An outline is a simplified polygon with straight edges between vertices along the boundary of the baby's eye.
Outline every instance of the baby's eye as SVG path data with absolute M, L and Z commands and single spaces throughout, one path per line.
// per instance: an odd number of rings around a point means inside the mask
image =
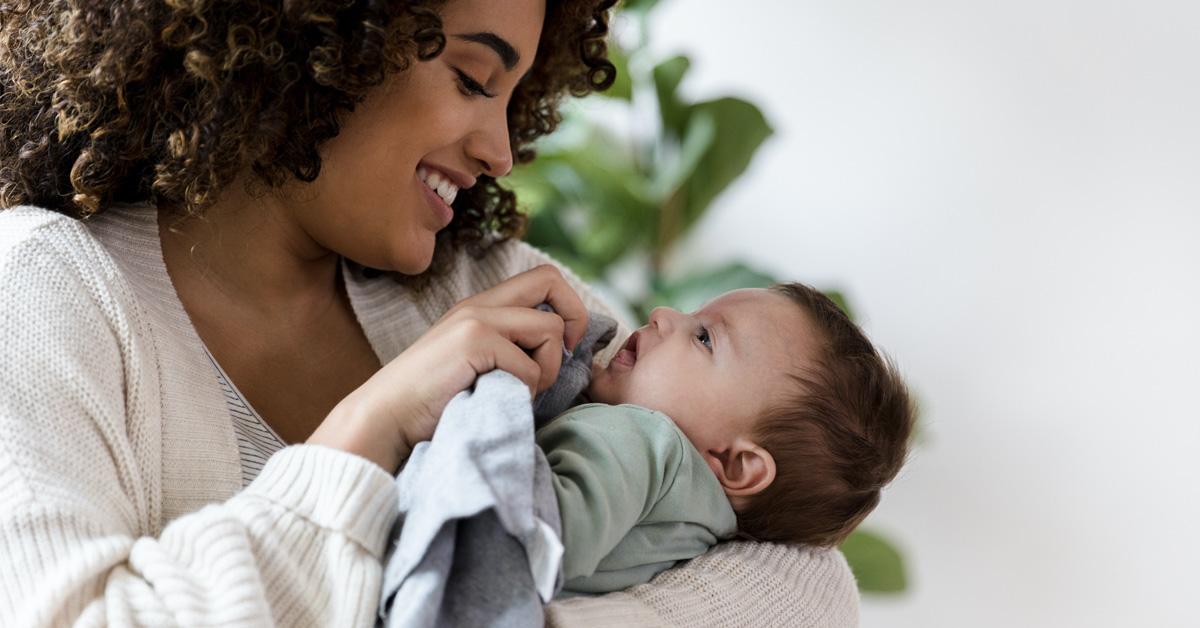
M 700 326 L 696 333 L 696 336 L 700 343 L 706 347 L 710 352 L 712 349 L 712 341 L 708 330 L 704 327 Z

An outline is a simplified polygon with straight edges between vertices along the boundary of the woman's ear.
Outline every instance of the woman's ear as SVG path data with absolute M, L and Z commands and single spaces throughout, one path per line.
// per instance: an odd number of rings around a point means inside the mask
M 744 438 L 739 437 L 727 448 L 721 451 L 711 450 L 707 453 L 709 464 L 728 495 L 732 497 L 748 497 L 764 490 L 775 480 L 776 468 L 773 456 L 760 446 Z

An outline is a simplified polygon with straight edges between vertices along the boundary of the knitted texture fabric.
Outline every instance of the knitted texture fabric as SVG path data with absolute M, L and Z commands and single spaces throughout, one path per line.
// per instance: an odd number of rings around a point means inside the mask
M 600 626 L 611 628 L 646 626 L 704 627 L 751 626 L 758 628 L 837 628 L 858 625 L 858 594 L 853 577 L 843 556 L 836 550 L 788 546 L 768 543 L 730 542 L 721 545 L 679 567 L 661 573 L 648 583 L 600 597 L 576 597 L 554 602 L 547 610 L 547 627 Z
M 163 262 L 155 210 L 146 206 L 115 207 L 83 223 L 33 206 L 0 209 L 0 477 L 0 626 L 114 625 L 247 626 L 372 626 L 376 616 L 385 538 L 399 507 L 391 475 L 361 457 L 314 445 L 290 446 L 274 454 L 254 481 L 243 490 L 237 443 L 225 400 L 199 338 L 175 292 Z M 557 626 L 590 625 L 595 617 L 640 617 L 651 623 L 762 615 L 798 627 L 815 615 L 848 622 L 858 611 L 853 578 L 839 554 L 821 555 L 797 547 L 726 545 L 631 591 L 576 602 L 560 614 L 557 601 L 548 609 Z M 381 363 L 390 361 L 423 334 L 454 302 L 551 259 L 524 243 L 510 242 L 492 248 L 482 259 L 454 256 L 438 279 L 418 293 L 383 277 L 366 281 L 342 265 L 347 291 L 360 325 Z M 610 311 L 576 276 L 567 274 L 590 310 Z M 618 329 L 617 340 L 599 358 L 609 359 L 629 330 Z M 788 594 L 771 594 L 764 582 L 783 584 Z

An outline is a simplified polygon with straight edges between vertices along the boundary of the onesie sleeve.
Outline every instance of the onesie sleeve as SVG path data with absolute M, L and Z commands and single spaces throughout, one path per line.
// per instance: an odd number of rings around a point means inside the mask
M 670 487 L 685 457 L 681 438 L 664 415 L 638 406 L 624 405 L 585 404 L 571 409 L 537 432 L 536 441 L 545 453 L 553 474 L 552 481 L 558 500 L 562 521 L 564 553 L 563 566 L 565 580 L 593 575 L 600 563 L 638 522 L 645 518 Z

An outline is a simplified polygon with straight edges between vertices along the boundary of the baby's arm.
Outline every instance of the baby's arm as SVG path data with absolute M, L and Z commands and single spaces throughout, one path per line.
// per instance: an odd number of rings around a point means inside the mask
M 682 444 L 672 430 L 662 428 L 665 417 L 639 407 L 587 404 L 572 409 L 537 432 L 537 443 L 545 453 L 553 474 L 552 482 L 557 496 L 562 522 L 564 552 L 563 565 L 565 582 L 595 574 L 601 562 L 650 511 L 669 487 L 683 460 Z

